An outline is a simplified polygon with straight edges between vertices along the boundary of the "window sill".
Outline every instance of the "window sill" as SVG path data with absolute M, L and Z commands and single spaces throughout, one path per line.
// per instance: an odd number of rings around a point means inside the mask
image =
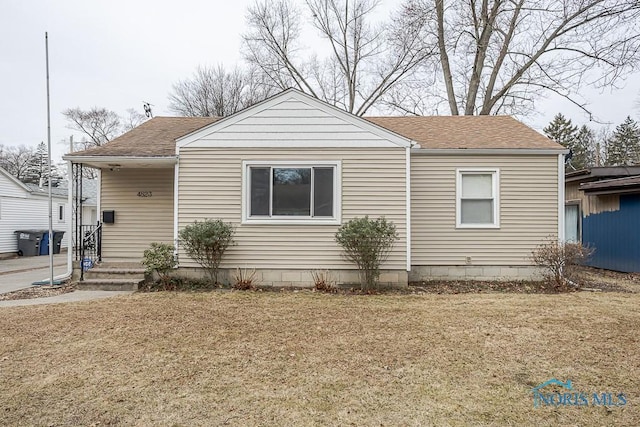
M 455 229 L 460 229 L 464 230 L 469 229 L 500 229 L 500 225 L 498 224 L 457 224 Z
M 331 218 L 333 219 L 318 219 L 302 218 L 298 219 L 282 218 L 271 218 L 257 219 L 247 218 L 242 221 L 241 225 L 342 225 L 339 219 Z

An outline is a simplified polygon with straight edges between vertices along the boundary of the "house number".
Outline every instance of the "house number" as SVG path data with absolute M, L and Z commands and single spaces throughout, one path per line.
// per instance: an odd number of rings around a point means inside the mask
M 152 192 L 150 191 L 140 191 L 137 193 L 138 197 L 152 197 Z

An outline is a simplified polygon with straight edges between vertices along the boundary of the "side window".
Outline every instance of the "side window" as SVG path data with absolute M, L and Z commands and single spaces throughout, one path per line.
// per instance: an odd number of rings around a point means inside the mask
M 581 218 L 580 205 L 577 203 L 570 203 L 565 205 L 565 241 L 570 242 L 581 242 L 580 226 Z
M 499 171 L 496 169 L 457 169 L 456 198 L 456 228 L 499 228 Z
M 65 218 L 64 207 L 64 205 L 58 205 L 58 221 L 60 222 L 64 222 Z

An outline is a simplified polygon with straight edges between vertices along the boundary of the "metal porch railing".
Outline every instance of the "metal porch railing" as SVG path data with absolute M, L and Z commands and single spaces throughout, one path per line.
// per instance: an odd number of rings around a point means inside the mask
M 97 262 L 101 261 L 102 229 L 102 224 L 98 223 L 97 225 L 84 225 L 80 226 L 82 241 L 80 249 L 80 264 L 81 268 L 80 278 L 81 282 L 84 278 L 84 272 L 93 266 Z

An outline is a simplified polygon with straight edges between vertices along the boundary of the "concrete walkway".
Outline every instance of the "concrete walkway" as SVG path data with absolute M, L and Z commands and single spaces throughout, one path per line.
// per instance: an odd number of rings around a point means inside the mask
M 35 282 L 49 279 L 49 256 L 38 256 L 34 257 L 22 257 L 0 260 L 0 293 L 5 293 L 31 287 L 33 282 Z M 54 276 L 63 275 L 67 270 L 67 254 L 54 255 Z
M 0 294 L 14 291 L 31 287 L 34 282 L 49 280 L 49 256 L 36 256 L 34 257 L 22 257 L 0 260 Z M 14 300 L 0 301 L 0 307 L 57 303 L 89 300 L 103 298 L 132 293 L 133 292 L 107 291 L 75 291 L 68 293 L 50 297 Z M 67 273 L 67 253 L 54 255 L 54 277 Z
M 75 291 L 55 296 L 39 298 L 12 300 L 0 301 L 0 308 L 4 307 L 27 306 L 45 304 L 49 304 L 75 302 L 93 300 L 107 298 L 122 295 L 130 295 L 132 291 Z

